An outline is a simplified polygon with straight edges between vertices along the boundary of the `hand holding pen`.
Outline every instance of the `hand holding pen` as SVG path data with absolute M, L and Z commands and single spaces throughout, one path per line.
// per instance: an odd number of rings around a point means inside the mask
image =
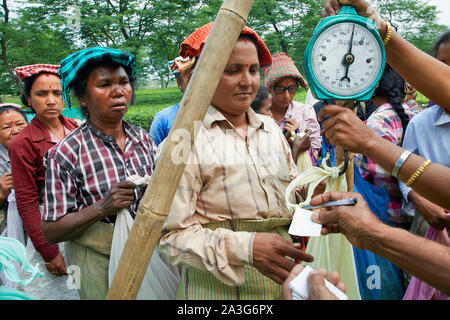
M 283 120 L 284 125 L 283 130 L 284 128 L 285 132 L 289 132 L 289 133 L 293 131 L 297 133 L 299 133 L 299 126 L 298 121 L 291 117 L 293 116 L 291 114 L 290 117 Z
M 310 203 L 311 207 L 320 207 L 314 210 L 311 218 L 315 222 L 323 225 L 322 230 L 322 235 L 326 235 L 332 233 L 340 233 L 344 234 L 354 247 L 361 249 L 367 249 L 366 245 L 368 240 L 373 234 L 377 234 L 377 230 L 382 224 L 370 210 L 361 195 L 357 193 L 334 191 L 319 195 L 313 198 Z M 357 198 L 356 203 L 350 204 L 352 201 L 347 200 L 347 205 L 330 206 L 329 202 L 336 201 L 349 198 Z

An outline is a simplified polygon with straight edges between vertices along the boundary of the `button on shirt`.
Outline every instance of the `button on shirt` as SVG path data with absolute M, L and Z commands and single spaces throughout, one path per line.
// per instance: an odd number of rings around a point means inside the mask
M 403 148 L 412 152 L 426 159 L 430 159 L 434 163 L 438 163 L 450 167 L 450 115 L 446 114 L 440 106 L 434 104 L 434 106 L 424 110 L 413 118 L 408 125 L 404 138 L 403 144 Z M 399 182 L 400 189 L 405 200 L 408 201 L 407 195 L 412 189 L 406 186 L 404 182 Z
M 229 284 L 242 284 L 245 280 L 243 272 L 244 265 L 252 262 L 254 232 L 235 232 L 231 230 L 220 228 L 213 231 L 203 226 L 208 224 L 232 219 L 253 220 L 261 220 L 269 218 L 291 218 L 292 214 L 286 208 L 284 197 L 285 189 L 290 181 L 298 174 L 291 155 L 290 148 L 280 129 L 271 118 L 254 113 L 250 108 L 247 112 L 249 123 L 247 137 L 240 135 L 229 121 L 214 107 L 210 106 L 196 138 L 193 151 L 191 152 L 173 200 L 169 215 L 164 227 L 160 244 L 161 251 L 169 257 L 172 264 L 184 263 L 197 269 L 210 272 L 223 282 Z
M 123 122 L 126 136 L 126 143 L 124 153 L 116 142 L 114 137 L 103 133 L 92 125 L 89 120 L 54 148 L 49 151 L 46 156 L 46 188 L 42 218 L 45 221 L 56 221 L 71 212 L 76 212 L 94 204 L 106 196 L 109 192 L 113 184 L 124 180 L 131 175 L 138 175 L 143 176 L 152 174 L 154 167 L 154 161 L 155 147 L 153 142 L 146 131 Z M 138 186 L 135 191 L 135 200 L 129 208 L 131 215 L 135 216 L 140 200 L 146 190 Z M 105 222 L 113 224 L 115 216 L 105 218 Z

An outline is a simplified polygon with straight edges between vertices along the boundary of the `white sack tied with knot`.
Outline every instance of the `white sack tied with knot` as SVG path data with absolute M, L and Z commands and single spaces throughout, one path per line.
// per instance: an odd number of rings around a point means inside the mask
M 340 281 L 346 285 L 346 293 L 350 300 L 361 300 L 354 255 L 353 251 L 353 247 L 343 234 L 330 234 L 326 236 L 314 237 L 310 237 L 305 251 L 314 257 L 314 261 L 310 263 L 303 262 L 304 265 L 310 265 L 313 269 L 324 268 L 329 272 L 336 271 L 340 274 Z M 339 173 L 345 165 L 342 163 L 337 167 L 331 167 L 327 165 L 327 161 L 331 155 L 328 154 L 322 161 L 321 167 L 314 167 L 307 170 L 298 175 L 296 179 L 292 181 L 286 189 L 285 200 L 288 209 L 293 212 L 296 208 L 300 208 L 310 203 L 313 193 L 316 188 L 322 181 L 326 180 L 327 182 L 325 193 L 331 191 L 347 191 L 347 183 L 345 174 L 340 176 Z M 309 184 L 306 200 L 298 204 L 289 203 L 289 195 L 299 186 L 306 185 Z
M 156 245 L 148 267 L 137 296 L 137 300 L 175 300 L 180 279 L 180 276 L 177 268 L 161 258 L 158 245 Z M 113 236 L 109 265 L 108 277 L 110 287 L 116 271 L 126 242 L 132 228 L 134 221 L 126 207 L 117 214 Z M 137 175 L 133 175 L 126 179 L 138 186 L 147 186 L 150 180 L 150 176 L 141 177 Z

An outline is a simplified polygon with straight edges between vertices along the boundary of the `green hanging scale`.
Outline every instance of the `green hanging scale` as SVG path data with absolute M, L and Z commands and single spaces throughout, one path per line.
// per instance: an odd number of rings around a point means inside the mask
M 385 65 L 385 52 L 383 42 L 373 21 L 358 15 L 354 7 L 350 6 L 343 6 L 338 15 L 331 16 L 324 19 L 317 25 L 305 51 L 304 60 L 305 75 L 310 86 L 313 96 L 319 100 L 343 100 L 366 101 L 371 98 L 382 76 Z

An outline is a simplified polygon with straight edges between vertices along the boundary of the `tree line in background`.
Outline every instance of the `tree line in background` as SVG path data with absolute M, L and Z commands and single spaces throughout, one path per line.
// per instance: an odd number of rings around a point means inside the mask
M 214 20 L 223 0 L 53 0 L 15 1 L 1 0 L 0 55 L 0 94 L 18 94 L 22 86 L 13 73 L 14 67 L 27 64 L 42 63 L 58 64 L 64 57 L 82 48 L 97 46 L 106 46 L 126 50 L 136 55 L 140 81 L 138 85 L 146 85 L 149 79 L 157 80 L 162 88 L 168 85 L 170 78 L 166 62 L 178 56 L 179 44 L 199 26 Z M 293 58 L 302 72 L 303 53 L 315 27 L 321 18 L 322 0 L 254 0 L 247 24 L 261 35 L 272 53 L 283 51 Z M 427 4 L 425 0 L 371 0 L 372 4 L 377 7 L 381 15 L 390 21 L 403 37 L 424 51 L 429 52 L 434 42 L 447 27 L 437 23 L 437 7 Z

